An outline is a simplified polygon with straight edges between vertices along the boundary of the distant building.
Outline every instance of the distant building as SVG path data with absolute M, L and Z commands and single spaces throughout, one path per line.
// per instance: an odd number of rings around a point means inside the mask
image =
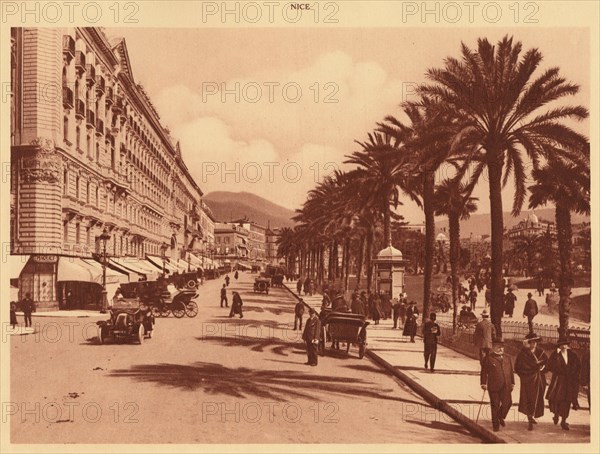
M 253 221 L 248 220 L 246 217 L 232 222 L 249 231 L 248 242 L 248 258 L 253 261 L 258 262 L 264 262 L 266 259 L 266 228 Z
M 266 259 L 269 264 L 274 265 L 278 265 L 278 243 L 277 243 L 280 232 L 280 228 L 267 228 L 266 233 Z
M 215 241 L 215 258 L 223 260 L 237 261 L 238 260 L 247 260 L 249 256 L 249 237 L 250 231 L 242 226 L 232 223 L 216 223 L 214 231 Z
M 557 233 L 556 225 L 552 222 L 538 219 L 533 210 L 529 214 L 526 219 L 522 220 L 505 233 L 505 237 L 511 240 L 517 239 L 521 237 L 527 237 L 545 234 L 548 232 L 555 237 Z

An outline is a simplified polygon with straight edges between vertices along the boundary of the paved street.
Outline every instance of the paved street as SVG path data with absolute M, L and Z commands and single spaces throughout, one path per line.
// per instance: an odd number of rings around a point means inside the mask
M 480 442 L 448 417 L 432 409 L 418 396 L 367 359 L 359 360 L 355 349 L 351 349 L 349 357 L 320 357 L 318 367 L 305 366 L 306 355 L 298 332 L 292 330 L 294 300 L 285 289 L 272 289 L 269 295 L 252 293 L 253 274 L 241 273 L 239 283 L 234 280 L 228 290 L 239 290 L 244 300 L 244 318 L 228 319 L 228 309 L 218 307 L 218 296 L 221 280 L 207 281 L 200 291 L 200 313 L 195 319 L 157 319 L 155 336 L 143 344 L 98 345 L 94 323 L 99 317 L 81 318 L 33 317 L 39 333 L 25 336 L 11 336 L 11 403 L 5 406 L 2 414 L 11 414 L 11 438 L 16 443 L 308 443 L 469 443 Z

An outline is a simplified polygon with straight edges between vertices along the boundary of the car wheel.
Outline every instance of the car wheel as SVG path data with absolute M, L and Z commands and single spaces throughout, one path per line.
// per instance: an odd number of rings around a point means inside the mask
M 179 303 L 172 303 L 172 307 L 171 311 L 176 318 L 182 318 L 186 313 L 185 309 L 185 305 L 181 302 L 177 302 Z
M 191 318 L 195 317 L 198 313 L 198 306 L 195 301 L 190 301 L 186 306 L 185 311 L 187 316 Z
M 106 328 L 104 327 L 100 327 L 100 328 L 98 331 L 98 336 L 99 342 L 101 345 L 106 343 L 107 333 L 108 335 Z
M 144 337 L 145 331 L 143 324 L 140 324 L 138 328 L 138 341 L 140 345 L 142 345 L 144 341 Z

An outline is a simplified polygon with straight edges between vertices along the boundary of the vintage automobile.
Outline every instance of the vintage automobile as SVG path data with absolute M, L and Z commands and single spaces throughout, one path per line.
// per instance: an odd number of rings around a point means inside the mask
M 263 292 L 267 294 L 269 293 L 269 291 L 271 284 L 271 279 L 268 277 L 263 274 L 265 273 L 261 273 L 261 275 L 255 279 L 253 287 L 253 291 L 256 292 Z
M 366 320 L 365 316 L 346 312 L 337 312 L 326 310 L 321 313 L 322 331 L 319 346 L 319 354 L 325 355 L 325 344 L 328 340 L 332 342 L 332 348 L 339 349 L 339 342 L 346 343 L 346 353 L 349 353 L 350 346 L 353 344 L 358 346 L 358 351 L 359 359 L 363 358 L 366 350 L 367 340 L 367 336 L 366 327 L 370 324 Z
M 143 344 L 145 337 L 152 338 L 154 330 L 155 319 L 150 308 L 142 303 L 123 298 L 119 298 L 113 305 L 110 310 L 110 319 L 97 322 L 98 330 L 98 339 L 100 344 L 104 344 L 110 339 L 118 342 L 130 340 L 136 340 L 140 345 Z
M 284 279 L 286 272 L 285 268 L 281 266 L 277 266 L 267 265 L 266 271 L 266 275 L 271 278 L 272 286 L 277 287 L 282 287 Z
M 160 280 L 156 281 L 145 281 L 120 284 L 120 291 L 125 299 L 136 299 L 151 308 L 152 312 L 155 317 L 168 317 L 171 312 L 177 318 L 181 318 L 185 316 L 194 317 L 198 314 L 198 305 L 194 300 L 199 296 L 195 288 L 193 289 L 187 288 L 177 289 L 173 284 L 168 284 L 166 280 Z

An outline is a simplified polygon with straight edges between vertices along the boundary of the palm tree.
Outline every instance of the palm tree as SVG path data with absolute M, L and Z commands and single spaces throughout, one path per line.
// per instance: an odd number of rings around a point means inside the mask
M 450 261 L 452 288 L 453 314 L 453 332 L 456 333 L 458 318 L 458 301 L 459 303 L 458 290 L 459 285 L 458 276 L 458 271 L 460 259 L 460 220 L 465 220 L 469 218 L 471 214 L 475 212 L 477 208 L 476 202 L 478 199 L 471 196 L 465 185 L 455 180 L 447 179 L 436 187 L 435 198 L 435 205 L 436 215 L 441 216 L 443 215 L 448 216 L 449 224 L 450 248 Z
M 571 212 L 590 215 L 590 176 L 589 165 L 569 162 L 558 159 L 551 159 L 545 167 L 533 171 L 536 183 L 528 188 L 531 192 L 529 203 L 530 208 L 535 208 L 548 203 L 554 203 L 560 266 L 559 293 L 559 335 L 566 336 L 569 325 L 570 305 L 570 296 L 573 283 L 573 273 L 571 261 L 572 241 Z
M 562 123 L 566 119 L 582 120 L 588 117 L 588 110 L 581 106 L 548 107 L 548 104 L 579 91 L 579 86 L 568 82 L 559 75 L 559 68 L 550 68 L 532 81 L 532 76 L 542 60 L 542 54 L 536 49 L 531 49 L 521 56 L 522 44 L 506 36 L 495 47 L 486 39 L 479 39 L 477 50 L 472 50 L 462 43 L 462 59 L 446 58 L 444 68 L 428 69 L 427 76 L 432 83 L 420 87 L 421 94 L 437 99 L 441 109 L 460 118 L 461 130 L 453 142 L 453 149 L 468 153 L 463 161 L 463 172 L 473 168 L 470 185 L 475 185 L 484 171 L 487 169 L 490 199 L 491 229 L 491 280 L 492 288 L 491 317 L 499 335 L 501 331 L 503 292 L 502 268 L 503 264 L 503 218 L 502 189 L 512 174 L 515 185 L 512 213 L 517 216 L 526 198 L 525 154 L 531 161 L 534 168 L 539 168 L 541 159 L 559 155 L 577 161 L 581 159 L 581 151 L 587 143 L 586 138 Z

